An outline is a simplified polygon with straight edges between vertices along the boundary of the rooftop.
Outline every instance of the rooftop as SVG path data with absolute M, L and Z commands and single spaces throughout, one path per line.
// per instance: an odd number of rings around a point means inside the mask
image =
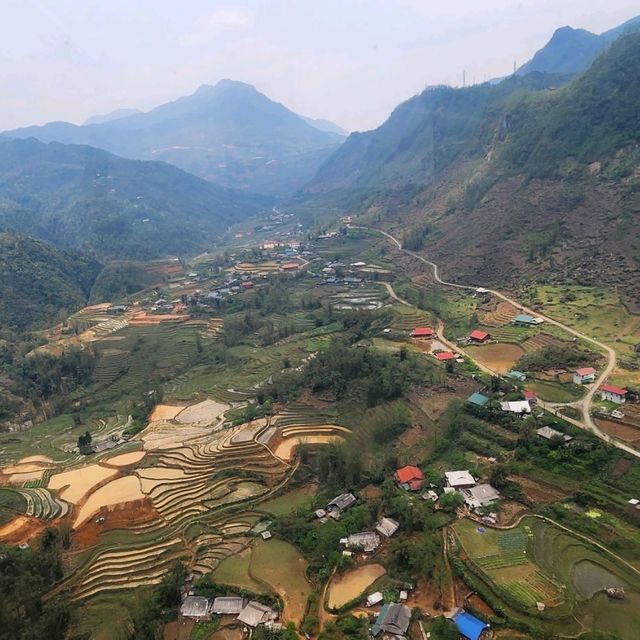
M 486 405 L 490 398 L 478 392 L 475 392 L 467 398 L 467 402 L 481 407 Z
M 598 372 L 595 369 L 591 367 L 582 367 L 584 368 L 579 368 L 574 372 L 578 375 L 583 377 L 586 376 L 592 375 Z
M 617 395 L 623 396 L 627 394 L 627 390 L 613 385 L 603 384 L 600 389 L 605 392 L 611 393 Z
M 378 617 L 371 631 L 372 635 L 376 636 L 383 632 L 396 636 L 404 636 L 409 626 L 411 618 L 411 611 L 406 605 L 394 603 L 392 604 L 385 604 L 382 608 Z
M 180 611 L 181 615 L 185 617 L 196 618 L 204 617 L 208 614 L 209 606 L 209 601 L 207 598 L 198 596 L 188 596 L 182 603 Z
M 212 607 L 212 612 L 217 615 L 238 615 L 246 605 L 246 600 L 241 597 L 218 597 L 214 599 Z
M 489 626 L 478 618 L 463 610 L 461 610 L 453 616 L 453 620 L 457 627 L 461 635 L 469 640 L 477 640 L 479 639 L 483 631 Z
M 476 481 L 475 480 L 468 470 L 460 470 L 456 471 L 451 471 L 445 472 L 445 477 L 448 485 L 454 488 L 458 486 L 471 485 L 475 485 Z

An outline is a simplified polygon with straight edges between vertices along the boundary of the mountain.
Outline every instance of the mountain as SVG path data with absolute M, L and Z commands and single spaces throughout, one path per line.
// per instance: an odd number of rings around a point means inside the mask
M 263 197 L 224 189 L 165 163 L 128 160 L 89 146 L 43 143 L 34 139 L 0 141 L 0 229 L 10 230 L 39 238 L 61 247 L 91 252 L 98 256 L 145 259 L 171 254 L 195 253 L 212 246 L 229 224 L 256 214 L 271 201 Z
M 599 35 L 594 34 L 584 29 L 574 29 L 568 26 L 557 29 L 550 40 L 543 48 L 536 52 L 533 58 L 522 66 L 516 71 L 517 75 L 525 75 L 532 72 L 572 74 L 578 74 L 584 72 L 601 52 L 614 41 L 621 36 L 640 27 L 640 15 L 614 28 Z
M 27 237 L 5 232 L 0 234 L 0 327 L 22 330 L 33 328 L 46 322 L 52 323 L 60 310 L 74 310 L 86 304 L 93 283 L 101 268 L 100 264 L 93 259 L 76 253 L 58 250 L 42 242 Z
M 147 160 L 163 160 L 224 187 L 277 196 L 290 194 L 310 178 L 324 159 L 339 146 L 343 139 L 339 134 L 319 130 L 279 103 L 273 102 L 250 85 L 224 79 L 213 86 L 203 85 L 194 94 L 160 106 L 150 111 L 101 123 L 78 126 L 63 122 L 57 122 L 10 131 L 6 134 L 14 138 L 34 137 L 44 142 L 56 142 L 91 145 L 128 158 Z
M 307 117 L 301 116 L 304 121 L 311 126 L 321 131 L 332 133 L 336 134 L 343 137 L 347 137 L 350 133 L 338 125 L 328 120 L 320 118 L 321 119 L 315 119 Z
M 130 116 L 142 113 L 139 109 L 121 108 L 108 113 L 95 115 L 87 119 L 83 125 L 101 124 L 121 119 Z
M 443 264 L 445 277 L 471 284 L 523 287 L 536 280 L 615 287 L 631 309 L 640 309 L 640 283 L 636 275 L 640 261 L 640 99 L 640 75 L 628 71 L 640 68 L 640 34 L 636 33 L 617 39 L 581 76 L 565 86 L 556 86 L 546 74 L 533 73 L 523 77 L 512 77 L 499 84 L 457 89 L 443 87 L 430 89 L 399 106 L 382 126 L 371 132 L 351 135 L 292 203 L 302 211 L 329 211 L 333 207 L 353 213 L 361 223 L 385 227 Z

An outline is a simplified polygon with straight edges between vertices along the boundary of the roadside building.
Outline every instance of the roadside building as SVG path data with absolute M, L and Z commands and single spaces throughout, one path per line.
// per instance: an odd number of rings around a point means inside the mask
M 270 623 L 277 619 L 277 613 L 267 606 L 257 601 L 250 601 L 242 610 L 238 617 L 238 621 L 249 627 L 254 628 L 262 624 Z
M 549 426 L 545 426 L 536 430 L 537 435 L 547 440 L 551 440 L 555 438 L 561 438 L 565 443 L 573 440 L 573 437 L 567 434 L 565 434 Z
M 595 381 L 597 370 L 591 367 L 584 367 L 576 370 L 573 375 L 573 383 L 579 385 L 591 383 Z
M 475 480 L 468 470 L 460 470 L 456 471 L 449 471 L 445 472 L 445 478 L 446 486 L 454 490 L 461 489 L 467 489 L 475 486 L 477 484 Z
M 483 407 L 489 402 L 490 398 L 478 392 L 475 392 L 467 398 L 467 402 L 474 405 L 479 407 Z
M 371 636 L 376 637 L 382 634 L 387 634 L 394 637 L 404 637 L 409 627 L 411 619 L 411 609 L 403 604 L 395 603 L 385 604 L 382 608 L 371 631 Z
M 382 517 L 376 526 L 376 532 L 385 537 L 389 538 L 395 534 L 399 527 L 399 523 L 395 520 L 387 517 Z
M 424 480 L 424 474 L 417 466 L 408 465 L 397 470 L 394 475 L 397 484 L 402 488 L 408 491 L 419 491 L 422 487 Z
M 539 317 L 535 317 L 527 314 L 518 314 L 513 321 L 514 324 L 522 326 L 536 326 L 540 325 L 544 323 L 544 318 Z
M 209 620 L 211 616 L 209 599 L 199 596 L 187 596 L 183 601 L 180 610 L 181 617 L 192 619 L 198 621 L 205 621 Z
M 352 550 L 360 550 L 366 553 L 371 553 L 377 549 L 380 546 L 381 542 L 380 536 L 374 532 L 369 531 L 367 532 L 361 532 L 350 535 L 346 538 L 341 539 L 341 544 Z
M 455 359 L 455 354 L 451 352 L 447 351 L 442 351 L 433 354 L 436 359 L 440 361 L 449 361 Z
M 354 495 L 350 493 L 342 493 L 327 504 L 326 511 L 329 516 L 335 519 L 339 519 L 342 513 L 356 503 L 356 499 Z
M 502 411 L 507 412 L 519 414 L 519 415 L 531 413 L 531 406 L 527 400 L 522 400 L 520 401 L 506 401 L 501 403 L 501 407 Z
M 501 497 L 499 493 L 495 488 L 488 484 L 480 484 L 476 486 L 468 489 L 463 489 L 462 493 L 465 502 L 470 509 L 475 509 L 487 506 L 493 502 L 500 500 Z
M 214 599 L 211 609 L 211 612 L 216 615 L 239 615 L 241 612 L 247 605 L 247 600 L 241 597 L 218 597 Z
M 623 404 L 626 400 L 627 390 L 613 385 L 605 384 L 600 389 L 601 400 L 610 401 L 619 404 Z
M 484 343 L 490 338 L 490 334 L 482 330 L 476 329 L 469 334 L 469 338 L 472 342 L 479 343 Z
M 415 327 L 411 332 L 410 337 L 418 339 L 431 339 L 434 335 L 434 329 L 427 327 Z
M 483 635 L 485 631 L 489 629 L 489 625 L 480 619 L 463 610 L 460 610 L 454 615 L 452 619 L 462 637 L 468 640 L 479 640 Z

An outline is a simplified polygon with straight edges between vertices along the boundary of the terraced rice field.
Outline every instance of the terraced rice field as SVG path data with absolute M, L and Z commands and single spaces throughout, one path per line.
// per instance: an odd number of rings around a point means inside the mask
M 520 358 L 525 353 L 520 346 L 513 344 L 485 344 L 487 345 L 467 347 L 466 352 L 473 358 L 493 371 L 503 374 L 512 369 Z
M 74 504 L 80 501 L 92 488 L 105 481 L 116 476 L 118 472 L 116 469 L 112 469 L 96 464 L 91 464 L 83 467 L 59 473 L 51 476 L 48 486 L 49 490 L 58 490 L 61 498 Z
M 491 327 L 493 328 L 505 326 L 511 323 L 518 313 L 518 310 L 508 302 L 502 301 L 497 304 L 497 306 L 495 310 L 488 312 L 479 311 L 478 315 L 480 322 L 487 327 Z
M 140 481 L 137 476 L 131 475 L 118 478 L 109 482 L 92 493 L 80 508 L 73 525 L 74 529 L 78 527 L 89 518 L 99 511 L 103 507 L 138 500 L 144 498 L 140 485 Z
M 378 564 L 370 564 L 348 570 L 344 574 L 333 580 L 330 586 L 328 594 L 327 605 L 329 609 L 337 609 L 341 607 L 364 594 L 367 589 L 381 576 L 385 575 L 386 571 L 382 565 Z
M 562 344 L 562 341 L 554 336 L 546 333 L 539 333 L 528 338 L 522 343 L 522 347 L 526 353 L 528 353 L 552 346 L 558 346 Z

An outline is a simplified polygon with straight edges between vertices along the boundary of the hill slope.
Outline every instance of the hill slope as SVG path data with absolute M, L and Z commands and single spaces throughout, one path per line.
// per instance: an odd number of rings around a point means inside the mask
M 102 256 L 132 258 L 150 258 L 169 254 L 198 252 L 209 247 L 226 229 L 228 224 L 259 212 L 267 203 L 264 198 L 223 189 L 164 163 L 127 160 L 88 146 L 49 144 L 31 140 L 0 140 L 0 229 L 11 230 L 40 238 L 62 247 L 80 249 Z
M 101 268 L 97 261 L 78 254 L 57 250 L 40 241 L 10 233 L 0 233 L 0 326 L 20 330 L 32 328 L 46 322 L 52 323 L 61 309 L 72 310 L 82 307 L 87 302 L 91 288 Z
M 34 137 L 45 142 L 57 141 L 64 143 L 85 144 L 104 149 L 128 158 L 163 160 L 201 177 L 226 187 L 279 196 L 289 194 L 311 177 L 321 162 L 338 147 L 343 138 L 339 134 L 319 130 L 282 105 L 270 100 L 250 85 L 225 79 L 214 86 L 203 85 L 194 94 L 160 106 L 150 111 L 100 123 L 78 126 L 63 122 L 56 122 L 37 127 L 29 127 L 6 132 L 9 136 L 17 138 Z
M 583 73 L 601 52 L 615 40 L 633 30 L 640 28 L 640 16 L 628 21 L 617 27 L 598 35 L 583 29 L 575 29 L 569 26 L 562 27 L 556 30 L 550 40 L 543 48 L 536 52 L 533 58 L 518 69 L 516 73 L 521 76 L 533 72 L 575 74 Z
M 628 70 L 640 68 L 640 33 L 620 38 L 580 77 L 562 89 L 534 91 L 522 83 L 541 74 L 509 79 L 499 85 L 456 90 L 444 88 L 428 91 L 400 106 L 378 130 L 350 137 L 343 147 L 327 162 L 302 195 L 304 207 L 317 209 L 336 203 L 350 211 L 360 212 L 360 221 L 389 228 L 445 265 L 446 276 L 472 284 L 517 285 L 540 279 L 618 287 L 629 305 L 640 309 L 640 283 L 637 278 L 640 255 L 640 128 L 640 76 Z

